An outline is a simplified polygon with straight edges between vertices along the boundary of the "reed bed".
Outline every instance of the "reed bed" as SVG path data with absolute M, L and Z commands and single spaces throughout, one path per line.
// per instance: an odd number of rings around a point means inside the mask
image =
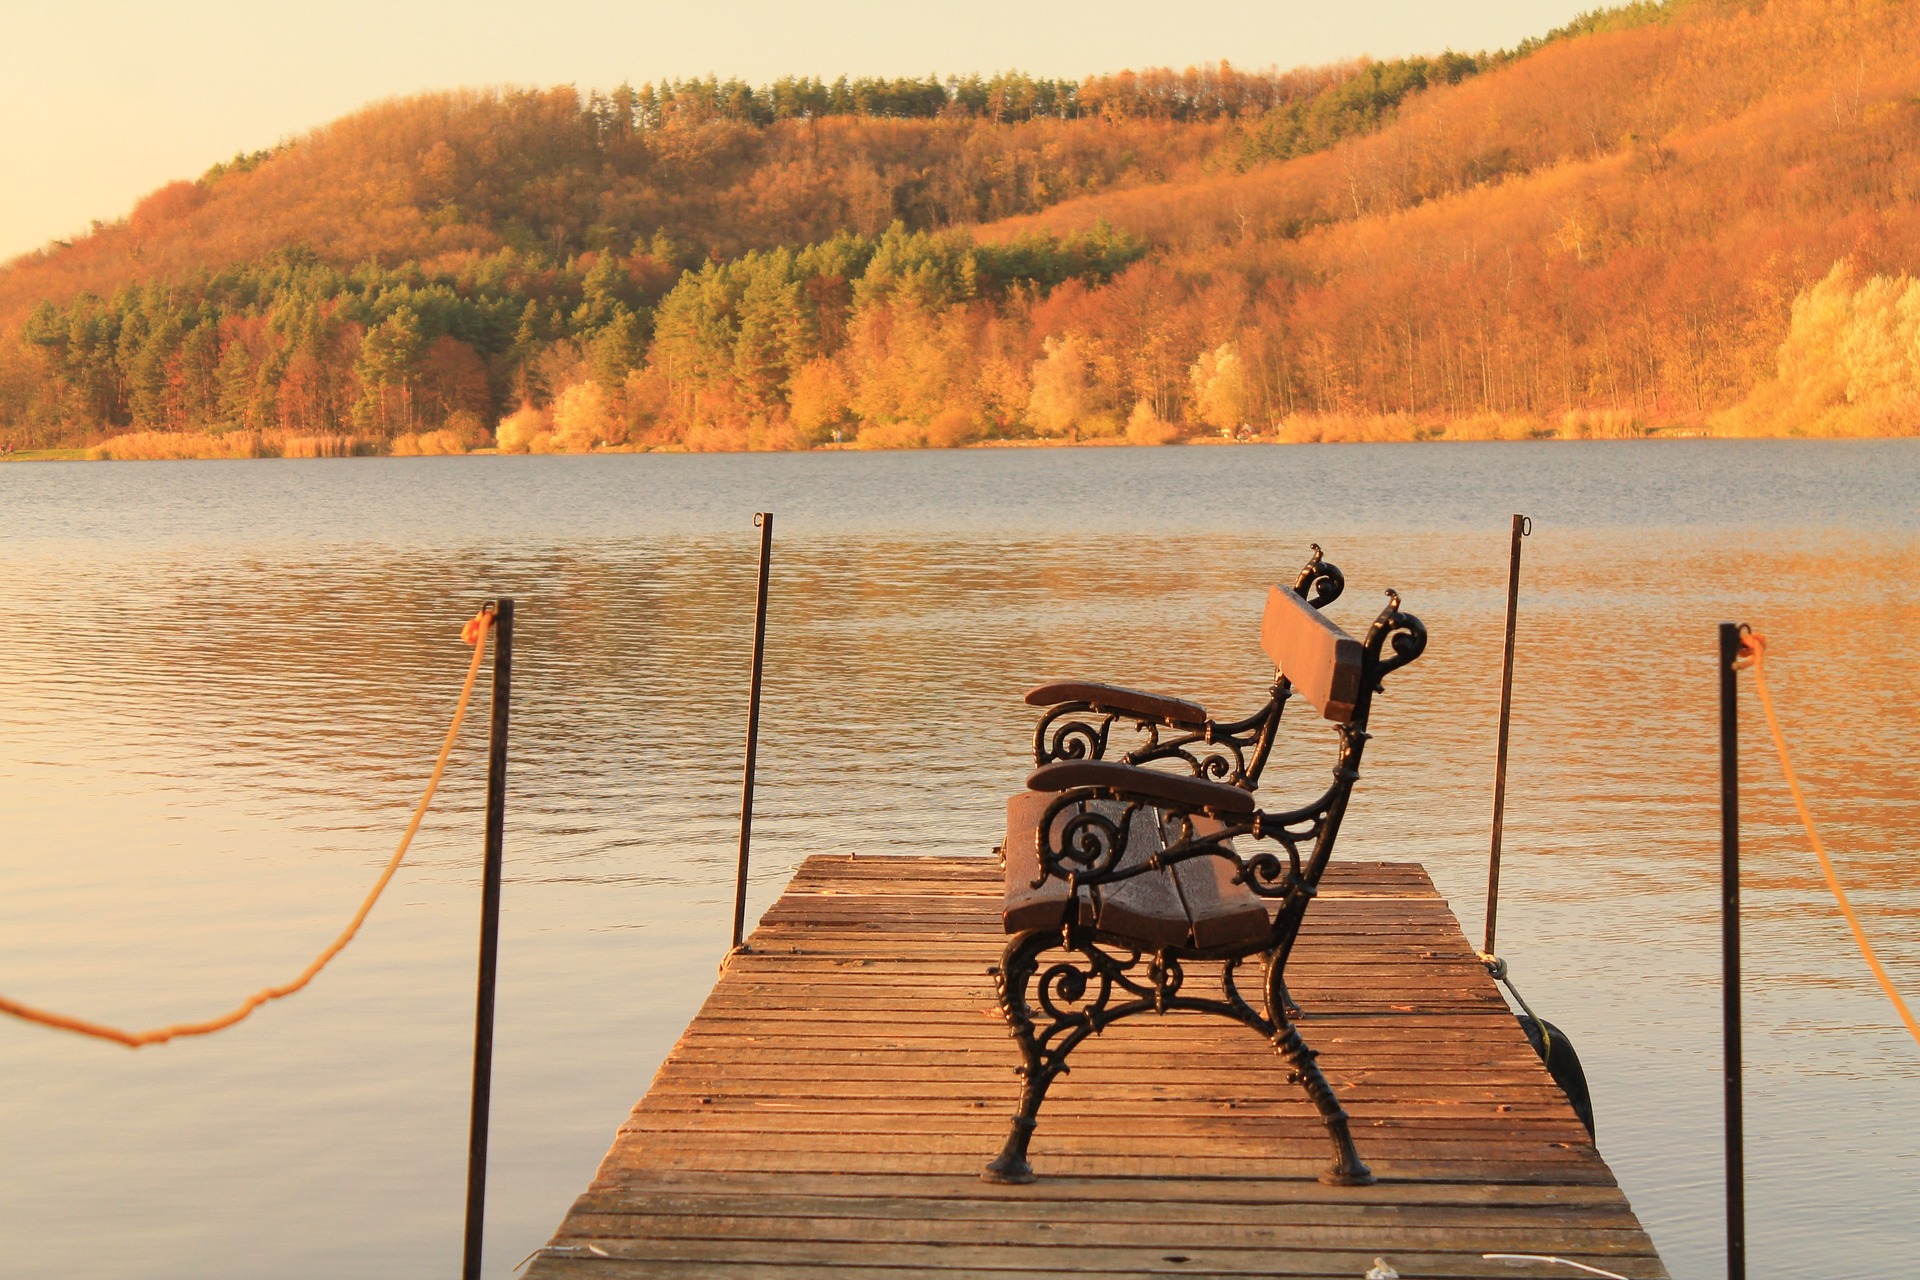
M 145 431 L 117 435 L 90 447 L 85 456 L 94 460 L 216 460 L 268 458 L 331 458 L 372 455 L 387 452 L 383 442 L 375 438 L 345 433 L 298 434 L 284 431 L 253 432 L 244 430 L 218 433 Z
M 1823 414 L 1767 413 L 1768 406 L 1743 405 L 1702 420 L 1655 423 L 1627 410 L 1581 409 L 1550 416 L 1487 413 L 1458 418 L 1402 413 L 1297 413 L 1263 427 L 1244 427 L 1227 438 L 1207 430 L 1196 432 L 1139 412 L 1120 430 L 1042 439 L 975 439 L 975 432 L 941 420 L 928 427 L 899 424 L 866 427 L 837 448 L 882 449 L 1023 445 L 1225 443 L 1231 440 L 1270 443 L 1341 443 L 1530 440 L 1616 440 L 1660 436 L 1837 436 L 1914 434 L 1920 424 L 1895 414 L 1833 411 Z M 138 431 L 115 436 L 89 447 L 83 456 L 97 460 L 152 460 L 451 456 L 495 445 L 492 433 L 465 422 L 445 428 L 384 438 L 347 432 L 298 434 L 286 431 Z M 546 453 L 647 450 L 646 442 L 620 449 L 564 438 L 536 411 L 524 411 L 501 424 L 498 451 Z M 717 427 L 672 446 L 672 451 L 751 451 L 807 448 L 791 431 L 745 431 Z

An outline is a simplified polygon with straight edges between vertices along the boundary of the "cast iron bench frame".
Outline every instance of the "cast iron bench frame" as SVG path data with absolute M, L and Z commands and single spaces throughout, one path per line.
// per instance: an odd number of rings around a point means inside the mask
M 1035 1177 L 1026 1153 L 1042 1103 L 1075 1047 L 1119 1020 L 1140 1014 L 1185 1011 L 1215 1014 L 1241 1023 L 1269 1040 L 1315 1105 L 1333 1142 L 1333 1162 L 1320 1180 L 1339 1185 L 1368 1185 L 1374 1178 L 1353 1144 L 1346 1113 L 1289 1016 L 1299 1016 L 1285 989 L 1284 968 L 1334 847 L 1364 751 L 1371 703 L 1387 675 L 1421 656 L 1427 630 L 1388 590 L 1388 602 L 1359 643 L 1316 614 L 1341 594 L 1345 579 L 1316 546 L 1292 587 L 1271 589 L 1262 640 L 1278 669 L 1265 706 L 1245 718 L 1221 724 L 1196 703 L 1104 685 L 1070 682 L 1040 686 L 1026 700 L 1049 707 L 1038 722 L 1029 792 L 1055 794 L 1035 828 L 1032 851 L 1003 849 L 1009 898 L 1062 881 L 1061 923 L 1015 931 L 994 974 L 1000 1005 L 1023 1055 L 1021 1100 L 1002 1150 L 981 1175 L 991 1183 L 1028 1183 Z M 1279 904 L 1265 932 L 1224 945 L 1174 945 L 1104 928 L 1076 906 L 1092 891 L 1202 860 L 1218 858 L 1231 866 L 1230 884 Z M 1263 810 L 1254 795 L 1289 699 L 1303 693 L 1335 726 L 1338 748 L 1332 783 L 1318 798 L 1290 810 Z M 1184 961 L 1223 961 L 1220 997 L 1193 996 L 1183 992 Z M 1265 961 L 1261 1011 L 1241 993 L 1235 971 L 1256 955 Z M 1130 722 L 1146 741 L 1117 760 L 1104 759 L 1114 726 Z M 1144 819 L 1155 835 L 1146 857 L 1127 855 Z M 1283 847 L 1243 856 L 1231 843 L 1242 836 Z M 1158 762 L 1184 764 L 1188 776 L 1146 766 Z

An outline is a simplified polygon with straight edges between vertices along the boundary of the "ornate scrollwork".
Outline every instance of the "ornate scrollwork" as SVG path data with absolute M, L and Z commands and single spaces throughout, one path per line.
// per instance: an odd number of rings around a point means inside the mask
M 1151 998 L 1128 973 L 1140 964 L 1141 952 L 1100 947 L 1084 936 L 1067 942 L 1057 934 L 1039 932 L 1014 941 L 997 974 L 1003 1003 L 1023 1038 L 1030 1038 L 1031 1051 L 1021 1073 L 1032 1076 L 1037 1072 L 1049 1078 L 1063 1067 L 1065 1055 L 1086 1035 L 1098 1033 L 1124 1009 Z M 1042 969 L 1038 962 L 1040 954 L 1058 948 L 1061 954 Z
M 1070 702 L 1048 709 L 1036 726 L 1034 749 L 1036 766 L 1063 760 L 1096 760 L 1104 757 L 1110 730 L 1117 716 L 1096 711 L 1087 702 Z
M 1341 595 L 1345 586 L 1344 576 L 1337 566 L 1323 559 L 1323 552 L 1318 543 L 1312 543 L 1310 557 L 1295 579 L 1294 590 L 1317 609 L 1323 608 Z
M 1095 1015 L 1091 1011 L 1103 1010 L 1110 1004 L 1114 984 L 1108 966 L 1090 963 L 1084 965 L 1064 959 L 1051 965 L 1039 975 L 1035 992 L 1040 1009 L 1057 1027 L 1076 1024 Z M 1092 1000 L 1087 1000 L 1090 987 L 1093 992 Z
M 1396 591 L 1387 590 L 1388 603 L 1372 624 L 1363 645 L 1367 657 L 1373 692 L 1381 691 L 1385 676 L 1417 659 L 1424 651 L 1429 637 L 1424 624 L 1418 617 L 1400 611 L 1400 599 Z M 1381 656 L 1390 648 L 1392 657 Z
M 1313 894 L 1304 874 L 1300 849 L 1317 841 L 1343 784 L 1340 779 L 1310 806 L 1283 813 L 1257 812 L 1201 836 L 1193 820 L 1199 810 L 1100 788 L 1078 788 L 1060 793 L 1044 813 L 1035 838 L 1039 874 L 1028 887 L 1038 889 L 1050 878 L 1063 880 L 1075 888 L 1117 883 L 1203 857 L 1218 857 L 1236 867 L 1235 879 L 1263 898 L 1287 898 L 1298 893 Z M 1126 859 L 1137 816 L 1147 813 L 1158 826 L 1163 847 L 1157 844 L 1146 858 Z M 1285 847 L 1285 858 L 1268 850 L 1242 856 L 1231 841 L 1244 837 L 1271 840 Z
M 1246 751 L 1255 745 L 1257 731 L 1264 726 L 1272 707 L 1245 721 L 1223 726 L 1210 724 L 1206 729 L 1173 731 L 1163 722 L 1105 710 L 1086 701 L 1064 703 L 1048 709 L 1037 723 L 1033 747 L 1036 766 L 1067 760 L 1096 760 L 1106 758 L 1116 724 L 1128 725 L 1145 736 L 1145 742 L 1119 757 L 1125 763 L 1143 764 L 1161 760 L 1179 759 L 1195 777 L 1242 786 L 1247 785 Z
M 1346 1114 L 1290 1019 L 1293 1011 L 1284 986 L 1285 949 L 1275 948 L 1227 956 L 1221 967 L 1219 996 L 1188 996 L 1180 951 L 1145 950 L 1070 924 L 1062 930 L 1032 930 L 1012 938 L 994 974 L 1002 1011 L 1021 1050 L 1022 1099 L 1001 1153 L 987 1166 L 988 1181 L 1020 1183 L 1034 1179 L 1026 1154 L 1040 1108 L 1052 1082 L 1068 1070 L 1067 1058 L 1082 1041 L 1123 1019 L 1145 1013 L 1200 1012 L 1226 1017 L 1257 1032 L 1271 1044 L 1288 1069 L 1289 1081 L 1302 1084 L 1323 1118 L 1334 1147 L 1334 1161 L 1324 1180 L 1345 1183 L 1371 1182 L 1371 1175 L 1354 1146 Z M 1264 959 L 1264 1012 L 1245 997 L 1237 985 L 1237 968 L 1257 953 Z
M 1120 757 L 1122 763 L 1144 765 L 1156 761 L 1177 759 L 1186 764 L 1194 777 L 1243 787 L 1247 785 L 1246 749 L 1254 745 L 1254 738 L 1244 736 L 1246 723 L 1224 726 L 1209 723 L 1206 729 L 1198 732 L 1182 732 L 1163 739 L 1158 725 L 1146 721 L 1139 726 L 1147 734 L 1147 742 Z M 1256 727 L 1266 718 L 1262 715 L 1251 718 Z M 1197 746 L 1218 749 L 1212 750 L 1192 750 Z
M 1133 819 L 1142 807 L 1139 803 L 1128 804 L 1117 818 L 1085 803 L 1084 793 L 1076 800 L 1070 791 L 1049 807 L 1043 819 L 1040 852 L 1041 877 L 1031 887 L 1038 888 L 1050 874 L 1073 885 L 1096 883 L 1107 879 L 1124 858 Z M 1055 824 L 1060 828 L 1055 839 Z
M 1082 1039 L 1129 1015 L 1188 1007 L 1217 1011 L 1222 1002 L 1184 997 L 1185 971 L 1179 958 L 1168 952 L 1152 952 L 1099 941 L 1089 931 L 1074 929 L 1066 936 L 1045 930 L 1025 935 L 1011 944 L 996 976 L 1002 999 L 1023 1039 L 1030 1035 L 1033 1053 L 1022 1074 L 1038 1071 L 1049 1077 L 1063 1068 L 1065 1056 Z M 1255 1020 L 1261 1016 L 1229 986 L 1234 1002 Z M 1055 950 L 1059 954 L 1042 968 L 1039 956 Z
M 1272 851 L 1263 851 L 1241 861 L 1238 879 L 1258 895 L 1268 897 L 1286 897 L 1295 892 L 1296 888 L 1305 889 L 1298 849 L 1290 842 L 1286 846 L 1288 858 L 1284 861 Z

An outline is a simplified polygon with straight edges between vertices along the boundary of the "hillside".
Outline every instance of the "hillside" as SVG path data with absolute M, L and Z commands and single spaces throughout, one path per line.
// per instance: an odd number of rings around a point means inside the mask
M 1713 423 L 1720 431 L 1920 432 L 1920 348 L 1914 344 L 1920 249 L 1920 8 L 1905 4 L 1778 0 L 1772 4 L 1687 6 L 1673 20 L 1551 44 L 1493 74 L 1408 102 L 1391 128 L 1306 160 L 1142 191 L 1094 195 L 980 229 L 984 240 L 1107 223 L 1155 246 L 1136 287 L 1170 291 L 1182 313 L 1227 290 L 1229 316 L 1216 320 L 1254 370 L 1254 414 L 1622 415 L 1639 422 Z M 1091 315 L 1039 319 L 1108 340 L 1113 313 L 1091 300 L 1059 298 Z
M 0 440 L 17 447 L 103 441 L 118 455 L 506 448 L 896 446 L 1035 436 L 1159 441 L 1236 430 L 1287 439 L 1634 433 L 1652 429 L 1877 433 L 1920 431 L 1920 217 L 1920 9 L 1878 0 L 1677 0 L 1599 13 L 1516 51 L 1250 75 L 1226 66 L 1051 82 L 1027 78 L 645 85 L 582 98 L 572 90 L 462 93 L 381 103 L 300 140 L 157 191 L 123 221 L 0 268 Z

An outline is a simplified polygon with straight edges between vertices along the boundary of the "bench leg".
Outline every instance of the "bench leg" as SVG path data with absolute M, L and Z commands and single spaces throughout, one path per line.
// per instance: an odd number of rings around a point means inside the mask
M 1288 1004 L 1281 964 L 1269 967 L 1267 990 L 1268 1016 L 1275 1029 L 1272 1044 L 1288 1066 L 1293 1078 L 1301 1083 L 1322 1117 L 1335 1151 L 1330 1169 L 1319 1177 L 1321 1182 L 1333 1185 L 1371 1185 L 1376 1179 L 1359 1155 L 1350 1132 L 1349 1119 L 1333 1089 L 1317 1065 L 1317 1053 L 1308 1046 L 1288 1018 Z
M 1028 988 L 1038 968 L 1039 954 L 1065 945 L 1059 930 L 1032 930 L 1011 939 L 995 974 L 1002 1012 L 1021 1050 L 1023 1065 L 1018 1069 L 1024 1080 L 1019 1106 L 1002 1149 L 981 1174 L 985 1182 L 1025 1185 L 1035 1180 L 1026 1152 L 1051 1081 L 1066 1070 L 1066 1056 L 1096 1025 L 1087 1012 L 1072 1013 L 1057 1007 L 1056 999 L 1074 1005 L 1089 993 L 1085 976 L 1092 967 L 1090 959 L 1085 969 L 1070 959 L 1050 975 L 1059 991 L 1041 990 L 1041 1000 L 1051 1020 L 1044 1032 L 1036 1028 L 1033 1009 L 1028 1000 Z M 1096 1007 L 1104 1006 L 1108 987 L 1096 977 Z
M 1037 1112 L 1045 1092 L 1044 1084 L 1036 1089 L 1030 1081 L 1023 1093 L 1019 1112 L 1012 1118 L 1010 1131 L 1001 1151 L 984 1169 L 981 1180 L 992 1183 L 1020 1185 L 1033 1183 L 1035 1178 L 1026 1154 L 1032 1133 L 1037 1126 Z

